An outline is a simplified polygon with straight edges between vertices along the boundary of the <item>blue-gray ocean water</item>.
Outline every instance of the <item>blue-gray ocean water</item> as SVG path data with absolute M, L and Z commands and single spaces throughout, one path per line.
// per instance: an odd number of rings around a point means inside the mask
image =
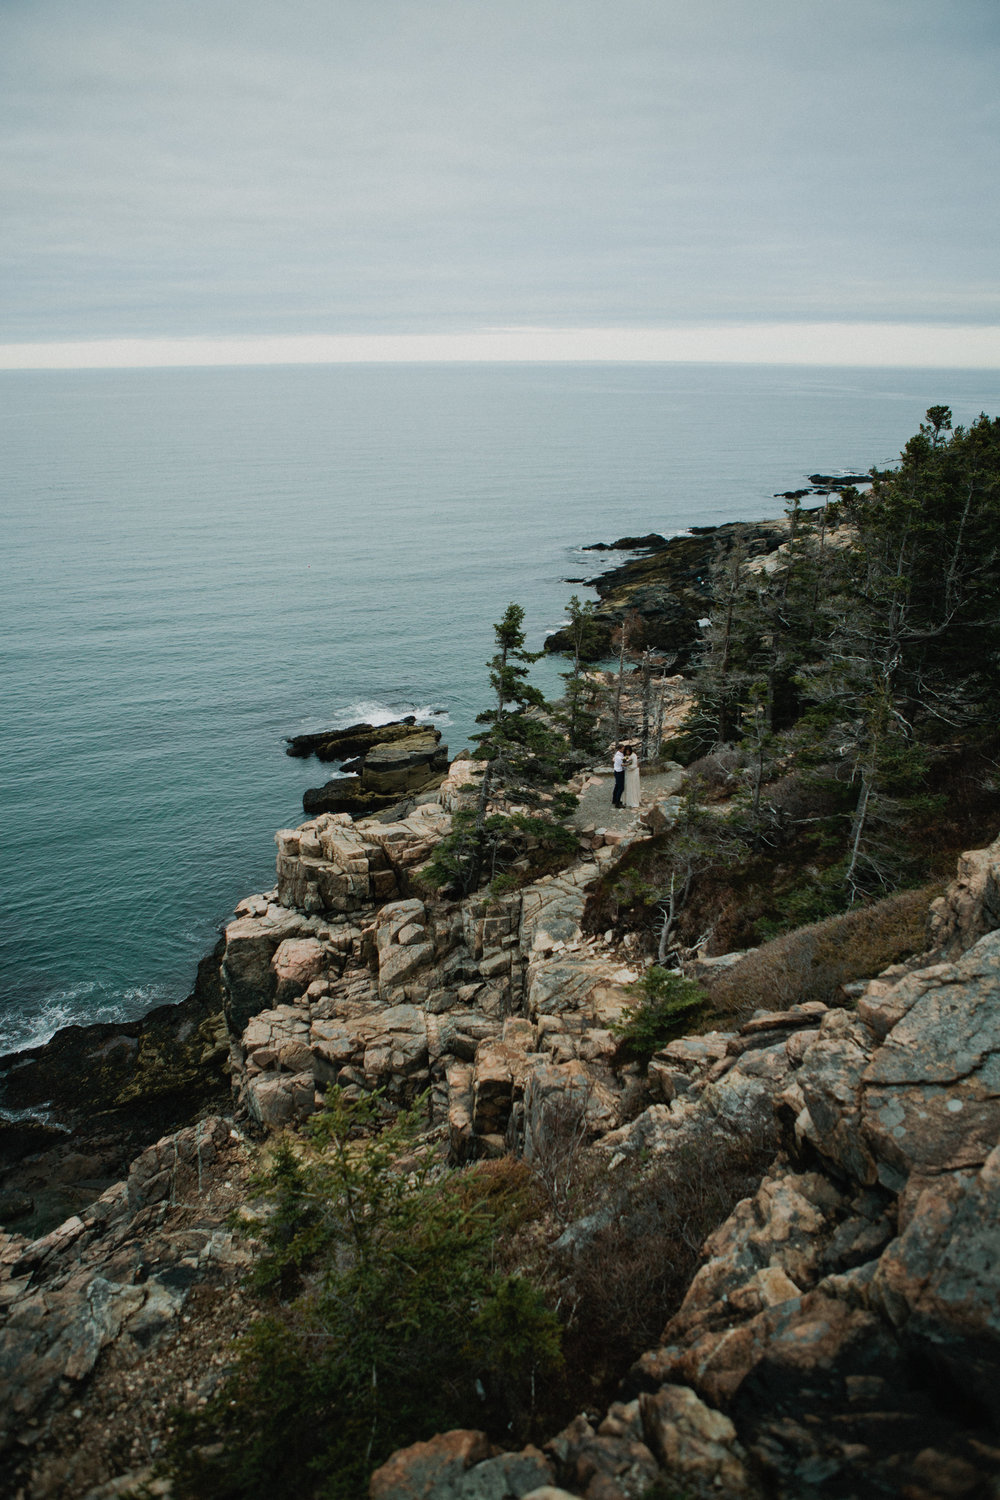
M 722 366 L 524 366 L 369 366 L 0 374 L 2 781 L 0 788 L 0 1052 L 37 1043 L 63 1024 L 130 1017 L 189 992 L 197 962 L 238 899 L 273 884 L 274 829 L 301 821 L 301 790 L 326 778 L 330 769 L 284 756 L 286 734 L 412 712 L 436 716 L 453 753 L 466 743 L 485 700 L 493 624 L 511 599 L 523 603 L 532 646 L 560 623 L 567 597 L 611 560 L 578 550 L 587 542 L 781 513 L 773 493 L 802 485 L 807 473 L 891 463 L 930 403 L 950 403 L 959 421 L 1000 409 L 1000 377 L 989 372 L 860 370 Z M 545 663 L 539 683 L 556 686 L 555 665 Z

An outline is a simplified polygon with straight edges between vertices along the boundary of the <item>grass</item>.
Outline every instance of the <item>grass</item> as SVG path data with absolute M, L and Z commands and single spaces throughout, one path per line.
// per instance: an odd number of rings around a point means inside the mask
M 943 887 L 938 883 L 900 892 L 867 907 L 855 909 L 779 936 L 744 957 L 706 985 L 712 1019 L 745 1020 L 758 1008 L 782 1010 L 802 1001 L 818 1000 L 828 1004 L 841 1000 L 840 986 L 855 980 L 871 978 L 890 965 L 923 950 L 926 945 L 928 907 Z

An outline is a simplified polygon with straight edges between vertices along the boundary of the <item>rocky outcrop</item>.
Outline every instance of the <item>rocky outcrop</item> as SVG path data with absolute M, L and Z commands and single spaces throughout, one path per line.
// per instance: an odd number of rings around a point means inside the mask
M 219 979 L 221 947 L 200 964 L 194 992 L 180 1004 L 159 1007 L 137 1021 L 64 1028 L 46 1045 L 0 1060 L 0 1227 L 31 1235 L 42 1234 L 89 1203 L 123 1174 L 130 1160 L 163 1133 L 213 1107 L 227 1106 L 230 1092 L 226 1072 L 229 1044 Z
M 966 852 L 959 859 L 956 877 L 945 893 L 931 905 L 929 930 L 932 947 L 944 958 L 953 958 L 964 952 L 980 937 L 1000 927 L 1000 861 L 994 844 L 988 848 Z
M 728 552 L 738 540 L 747 546 L 749 557 L 766 556 L 787 540 L 788 522 L 784 518 L 755 524 L 729 523 L 716 527 L 696 527 L 657 546 L 655 537 L 637 539 L 644 553 L 586 582 L 600 595 L 594 616 L 600 632 L 593 649 L 594 658 L 611 653 L 610 635 L 628 610 L 636 610 L 646 625 L 644 644 L 675 657 L 678 671 L 684 671 L 702 634 L 698 622 L 711 612 L 711 569 L 716 556 Z M 545 639 L 546 652 L 573 652 L 566 632 L 558 631 Z
M 401 720 L 377 726 L 366 723 L 356 724 L 341 730 L 327 730 L 288 737 L 286 755 L 305 759 L 314 755 L 323 762 L 345 762 L 354 757 L 362 757 L 375 746 L 387 744 L 408 737 L 416 725 L 416 718 L 411 715 Z
M 937 963 L 892 982 L 875 981 L 859 1001 L 857 1015 L 832 1010 L 798 1038 L 799 1062 L 773 1101 L 785 1128 L 786 1158 L 704 1247 L 704 1264 L 659 1347 L 641 1361 L 640 1378 L 686 1384 L 734 1418 L 741 1441 L 779 1494 L 874 1493 L 917 1495 L 985 1493 L 986 1476 L 1000 1474 L 1000 1455 L 977 1435 L 997 1422 L 1000 1381 L 1000 1236 L 997 1194 L 1000 1123 L 1000 1014 L 996 1002 L 1000 933 L 991 933 L 953 964 Z
M 608 942 L 581 933 L 587 888 L 635 835 L 586 828 L 581 861 L 496 900 L 441 901 L 421 884 L 421 866 L 476 789 L 476 767 L 458 762 L 435 800 L 392 822 L 325 815 L 278 834 L 277 890 L 242 902 L 226 931 L 217 969 L 238 1113 L 257 1133 L 305 1120 L 335 1083 L 350 1095 L 380 1089 L 391 1102 L 426 1096 L 429 1120 L 453 1162 L 517 1152 L 544 1182 L 564 1144 L 585 1153 L 603 1192 L 603 1212 L 574 1221 L 566 1199 L 554 1264 L 571 1267 L 609 1217 L 626 1218 L 649 1184 L 712 1177 L 726 1157 L 745 1147 L 771 1165 L 705 1242 L 698 1270 L 657 1343 L 639 1359 L 605 1414 L 582 1413 L 542 1447 L 501 1453 L 479 1432 L 448 1433 L 394 1455 L 371 1480 L 378 1500 L 514 1497 L 634 1500 L 659 1484 L 697 1494 L 798 1497 L 990 1495 L 1000 1482 L 1000 1006 L 1000 844 L 964 857 L 959 878 L 933 910 L 934 951 L 869 982 L 842 1008 L 811 1002 L 757 1012 L 741 1026 L 671 1041 L 645 1069 L 620 1063 L 613 1033 L 637 973 Z M 159 1363 L 179 1358 L 206 1307 L 229 1309 L 227 1333 L 241 1320 L 228 1288 L 246 1256 L 224 1221 L 243 1193 L 244 1143 L 239 1129 L 215 1115 L 147 1143 L 121 1176 L 44 1233 L 0 1236 L 0 1363 L 16 1484 L 32 1495 L 71 1495 L 149 1461 L 152 1449 L 102 1447 L 104 1468 L 90 1469 L 73 1427 L 80 1393 L 106 1390 L 124 1434 L 130 1414 L 121 1371 L 155 1385 Z M 222 1367 L 211 1361 L 185 1385 L 192 1403 L 205 1399 Z
M 157 1418 L 149 1397 L 139 1410 L 129 1391 L 156 1389 L 163 1347 L 181 1336 L 193 1302 L 205 1317 L 209 1306 L 229 1307 L 232 1287 L 248 1266 L 249 1249 L 228 1224 L 246 1166 L 242 1137 L 227 1120 L 210 1117 L 152 1144 L 133 1161 L 126 1178 L 47 1234 L 34 1240 L 0 1233 L 0 1449 L 6 1450 L 2 1492 L 24 1494 L 29 1477 L 31 1495 L 80 1495 L 108 1476 L 108 1453 L 98 1460 L 79 1439 L 83 1411 L 77 1404 L 91 1388 L 99 1364 L 105 1370 L 111 1350 L 119 1378 L 109 1381 L 99 1417 L 103 1438 L 113 1431 L 120 1443 L 116 1472 L 150 1456 L 144 1432 Z M 203 1397 L 223 1374 L 225 1350 L 222 1346 L 203 1358 L 198 1377 Z
M 389 1099 L 406 1103 L 429 1089 L 432 1113 L 448 1126 L 453 1160 L 530 1148 L 531 1132 L 557 1095 L 575 1096 L 585 1067 L 594 1131 L 617 1123 L 622 1084 L 608 1065 L 615 1046 L 609 1029 L 625 1002 L 622 986 L 638 976 L 579 929 L 586 887 L 614 850 L 591 834 L 592 859 L 495 902 L 429 903 L 407 891 L 451 818 L 441 807 L 427 804 L 396 825 L 329 816 L 278 834 L 278 900 L 261 897 L 243 903 L 226 932 L 221 974 L 233 1044 L 233 1074 L 239 1096 L 259 1125 L 270 1128 L 307 1117 L 333 1082 L 350 1093 L 382 1088 Z M 456 806 L 472 781 L 458 768 L 449 794 Z
M 282 907 L 338 916 L 373 906 L 406 892 L 408 872 L 425 860 L 450 827 L 450 818 L 437 801 L 419 806 L 398 822 L 363 820 L 356 824 L 348 814 L 326 814 L 293 830 L 281 830 L 277 835 L 278 904 Z
M 538 1450 L 530 1449 L 520 1453 L 505 1453 L 491 1444 L 485 1433 L 474 1430 L 457 1430 L 411 1447 L 396 1454 L 371 1477 L 371 1500 L 417 1500 L 428 1494 L 446 1494 L 456 1500 L 504 1500 L 505 1496 L 540 1492 L 552 1477 L 552 1466 Z
M 324 761 L 342 761 L 342 773 L 319 788 L 308 789 L 303 796 L 303 810 L 312 816 L 327 813 L 366 817 L 391 809 L 402 801 L 440 785 L 448 769 L 447 746 L 441 744 L 441 731 L 430 725 L 418 725 L 411 719 L 378 728 L 361 724 L 349 730 L 297 737 L 289 742 L 288 754 L 302 756 L 315 754 Z
M 1000 1466 L 985 1434 L 1000 1415 L 1000 1297 L 998 1216 L 1000 1109 L 1000 932 L 995 930 L 1000 846 L 970 856 L 934 914 L 935 952 L 867 984 L 851 1009 L 811 1002 L 756 1014 L 738 1030 L 678 1039 L 653 1058 L 645 1082 L 649 1102 L 636 1115 L 634 1083 L 615 1063 L 614 1027 L 635 973 L 579 931 L 585 889 L 615 850 L 598 844 L 585 863 L 497 902 L 442 909 L 411 893 L 345 919 L 359 935 L 323 960 L 312 946 L 296 950 L 299 994 L 257 1016 L 242 1036 L 242 1077 L 259 1119 L 270 1118 L 260 1090 L 294 1101 L 276 1120 L 310 1108 L 329 1082 L 406 1098 L 427 1088 L 456 1160 L 513 1150 L 544 1166 L 569 1116 L 600 1161 L 611 1202 L 618 1176 L 634 1196 L 645 1173 L 708 1171 L 737 1138 L 773 1144 L 775 1162 L 756 1193 L 740 1204 L 704 1246 L 702 1266 L 658 1347 L 647 1352 L 631 1376 L 632 1394 L 597 1422 L 581 1417 L 531 1459 L 522 1483 L 505 1456 L 505 1494 L 544 1492 L 607 1498 L 639 1495 L 668 1468 L 686 1484 L 734 1494 L 816 1495 L 977 1493 Z M 377 1477 L 380 1496 L 492 1494 L 497 1456 L 450 1436 L 397 1457 Z M 349 834 L 358 878 L 371 880 L 368 824 Z M 568 1226 L 555 1251 L 576 1256 L 599 1223 Z M 290 962 L 274 959 L 273 995 Z
M 608 551 L 617 550 L 624 551 L 657 550 L 667 546 L 667 539 L 660 533 L 649 533 L 644 536 L 636 537 L 622 537 L 612 543 L 599 542 L 587 545 L 581 550 L 588 551 Z
M 1000 1486 L 1000 1210 L 1000 930 L 988 930 L 1000 866 L 999 843 L 963 859 L 959 878 L 934 911 L 939 949 L 868 984 L 852 1011 L 813 1004 L 757 1015 L 737 1032 L 680 1039 L 660 1052 L 649 1069 L 656 1102 L 615 1129 L 595 1131 L 608 1180 L 630 1161 L 629 1192 L 641 1193 L 642 1171 L 712 1168 L 718 1146 L 735 1132 L 775 1131 L 780 1150 L 756 1193 L 740 1202 L 703 1247 L 700 1268 L 658 1345 L 641 1358 L 604 1420 L 582 1415 L 542 1448 L 554 1480 L 536 1490 L 510 1488 L 510 1495 L 627 1500 L 663 1481 L 688 1493 L 786 1497 L 860 1496 L 987 1496 Z M 458 1488 L 428 1482 L 421 1495 L 476 1494 L 477 1462 L 468 1462 Z M 385 1469 L 397 1477 L 377 1491 L 381 1500 L 408 1494 L 404 1453 Z M 592 1231 L 581 1221 L 562 1237 L 567 1253 Z

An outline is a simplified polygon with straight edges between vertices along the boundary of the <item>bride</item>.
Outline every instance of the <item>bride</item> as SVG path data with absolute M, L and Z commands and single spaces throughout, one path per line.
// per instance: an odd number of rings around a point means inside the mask
M 624 806 L 631 808 L 638 808 L 640 804 L 640 789 L 639 762 L 634 746 L 629 746 L 625 761 Z

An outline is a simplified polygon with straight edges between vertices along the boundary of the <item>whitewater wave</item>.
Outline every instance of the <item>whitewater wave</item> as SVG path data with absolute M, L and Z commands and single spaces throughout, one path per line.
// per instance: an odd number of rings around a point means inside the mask
M 71 1127 L 53 1117 L 52 1112 L 53 1104 L 47 1103 L 43 1105 L 21 1109 L 10 1109 L 0 1104 L 0 1124 L 9 1126 L 23 1124 L 32 1124 L 43 1125 L 67 1134 L 71 1134 Z
M 422 722 L 428 721 L 440 726 L 452 723 L 447 707 L 423 705 L 403 701 L 391 703 L 375 699 L 362 699 L 336 711 L 330 727 L 336 729 L 346 728 L 359 723 L 366 723 L 376 726 L 382 725 L 411 716 Z
M 135 986 L 111 993 L 100 981 L 94 980 L 56 991 L 45 997 L 34 1012 L 7 1011 L 0 1019 L 0 1058 L 46 1045 L 61 1030 L 73 1025 L 120 1024 L 139 1019 L 157 1006 L 183 998 L 157 985 Z

